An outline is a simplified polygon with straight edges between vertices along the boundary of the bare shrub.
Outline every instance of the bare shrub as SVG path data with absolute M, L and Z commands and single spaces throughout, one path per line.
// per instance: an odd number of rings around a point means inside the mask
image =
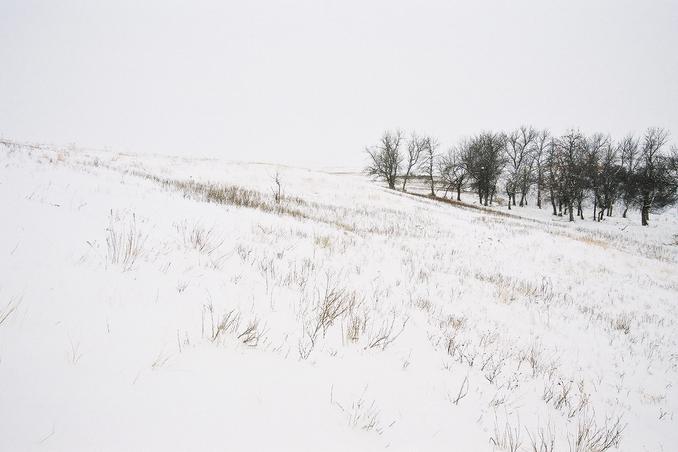
M 7 320 L 16 310 L 21 303 L 21 299 L 11 298 L 4 307 L 0 309 L 0 326 L 4 324 Z
M 356 400 L 351 403 L 350 407 L 345 408 L 338 402 L 334 402 L 345 415 L 348 423 L 352 427 L 359 428 L 368 431 L 375 431 L 381 435 L 382 431 L 379 416 L 380 418 L 380 411 L 376 408 L 374 400 L 370 402 L 365 400 L 365 393 L 367 389 L 366 387 L 362 395 Z
M 481 366 L 481 370 L 485 378 L 489 383 L 493 384 L 496 379 L 501 373 L 504 366 L 505 358 L 498 356 L 494 353 L 491 353 L 486 359 Z
M 603 452 L 619 445 L 625 425 L 623 425 L 621 416 L 614 418 L 606 418 L 604 425 L 598 425 L 596 421 L 593 413 L 585 412 L 580 417 L 578 423 L 576 436 L 569 438 L 569 448 L 570 452 Z
M 539 342 L 536 341 L 532 343 L 527 351 L 522 351 L 518 357 L 521 364 L 526 361 L 532 371 L 532 377 L 535 378 L 539 375 L 545 375 L 552 379 L 559 366 L 559 358 L 556 356 L 547 356 L 542 346 Z
M 238 330 L 240 323 L 240 313 L 233 309 L 224 314 L 219 321 L 215 323 L 213 306 L 211 304 L 203 306 L 203 333 L 204 331 L 204 314 L 206 309 L 209 314 L 211 323 L 210 322 L 211 329 L 209 338 L 213 343 L 221 336 L 226 333 L 234 333 Z
M 358 342 L 360 338 L 365 332 L 367 328 L 368 316 L 367 312 L 358 313 L 356 309 L 351 309 L 347 317 L 345 331 L 346 329 L 346 339 L 350 342 L 354 343 Z
M 236 252 L 243 262 L 248 262 L 249 259 L 252 254 L 253 250 L 249 247 L 245 247 L 244 245 L 240 244 L 236 246 Z
M 419 297 L 414 303 L 417 308 L 425 312 L 430 313 L 433 307 L 433 305 L 431 301 L 427 298 L 421 297 Z
M 498 425 L 495 417 L 494 434 L 490 437 L 490 441 L 497 449 L 509 452 L 517 452 L 521 446 L 520 433 L 520 428 L 519 424 L 514 426 L 507 420 L 502 430 Z
M 281 202 L 283 196 L 282 189 L 282 183 L 280 177 L 279 172 L 276 172 L 273 179 L 274 185 L 271 189 L 273 197 L 275 203 L 278 204 Z
M 256 347 L 263 340 L 265 333 L 265 328 L 262 328 L 258 319 L 255 317 L 248 322 L 243 330 L 237 335 L 237 339 L 241 340 L 245 345 L 252 347 Z
M 547 424 L 546 428 L 540 428 L 533 438 L 531 433 L 526 429 L 527 434 L 529 438 L 530 444 L 530 450 L 533 452 L 554 452 L 555 448 L 555 434 L 550 425 L 551 424 Z
M 166 355 L 161 351 L 156 357 L 152 363 L 151 364 L 151 369 L 153 370 L 157 370 L 162 367 L 166 364 L 170 357 Z
M 330 237 L 328 236 L 315 236 L 314 241 L 315 245 L 321 248 L 325 248 L 327 249 L 331 248 L 332 242 Z
M 194 249 L 199 252 L 210 255 L 222 245 L 224 240 L 220 238 L 214 230 L 214 227 L 210 228 L 209 229 L 200 224 L 196 224 L 189 226 L 187 221 L 182 221 L 184 222 L 175 225 L 184 246 Z
M 542 397 L 545 403 L 549 404 L 550 403 L 554 400 L 555 396 L 555 385 L 552 383 L 554 382 L 550 382 L 544 386 Z
M 460 330 L 466 327 L 467 321 L 467 317 L 465 316 L 461 316 L 457 317 L 457 316 L 450 315 L 447 319 L 447 325 L 455 330 Z
M 316 342 L 321 335 L 324 337 L 328 330 L 339 318 L 353 309 L 358 301 L 355 292 L 349 292 L 339 287 L 335 277 L 328 273 L 326 277 L 325 287 L 323 292 L 317 292 L 316 297 L 316 301 L 310 314 L 310 320 L 305 322 L 303 326 L 303 332 L 304 336 L 299 345 L 299 350 L 300 356 L 304 359 L 308 358 L 315 346 Z
M 131 220 L 126 221 L 120 218 L 111 211 L 109 219 L 109 225 L 106 231 L 107 235 L 106 239 L 107 247 L 107 263 L 114 265 L 119 265 L 123 271 L 128 271 L 132 269 L 135 263 L 143 253 L 146 237 L 137 227 L 135 214 L 132 214 Z
M 446 346 L 448 355 L 455 359 L 460 363 L 464 363 L 471 367 L 473 367 L 479 354 L 478 348 L 471 340 L 464 338 L 460 338 L 458 332 L 456 331 L 446 337 Z
M 468 376 L 466 376 L 463 381 L 456 396 L 451 400 L 454 405 L 458 405 L 459 401 L 468 395 L 469 387 L 469 385 Z
M 397 317 L 394 311 L 390 320 L 385 320 L 377 330 L 371 336 L 368 341 L 368 345 L 364 348 L 379 348 L 383 350 L 394 341 L 403 333 L 409 318 L 410 317 L 405 317 L 396 323 Z M 397 330 L 395 327 L 399 325 Z
M 578 414 L 584 412 L 587 408 L 589 404 L 589 396 L 585 389 L 585 384 L 583 379 L 578 382 L 577 386 L 578 392 L 577 399 L 578 399 L 576 404 L 570 404 L 568 412 L 568 417 L 572 418 Z
M 299 266 L 298 261 L 293 261 L 286 275 L 282 279 L 283 285 L 288 287 L 295 286 L 303 291 L 306 287 L 312 273 L 315 268 L 315 265 L 312 260 L 308 258 L 304 258 Z
M 556 409 L 560 409 L 566 407 L 570 405 L 570 396 L 572 389 L 572 382 L 560 380 L 557 384 L 557 387 L 555 395 L 553 404 Z
M 629 334 L 631 329 L 631 319 L 630 315 L 624 313 L 620 315 L 615 319 L 614 319 L 612 323 L 614 329 L 622 332 L 625 334 Z
M 231 334 L 242 343 L 251 347 L 256 347 L 264 340 L 266 332 L 266 328 L 260 324 L 259 318 L 255 317 L 245 323 L 241 330 L 242 321 L 242 317 L 239 311 L 232 309 L 225 313 L 219 319 L 215 319 L 213 304 L 203 305 L 202 316 L 202 334 L 205 338 L 205 322 L 209 319 L 209 331 L 207 338 L 212 342 L 216 342 L 226 334 Z

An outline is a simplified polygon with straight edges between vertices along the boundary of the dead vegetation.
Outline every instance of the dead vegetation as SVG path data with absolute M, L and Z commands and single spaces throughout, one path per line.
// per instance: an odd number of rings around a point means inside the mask
M 345 416 L 349 426 L 367 431 L 374 431 L 381 435 L 383 429 L 380 420 L 380 411 L 377 409 L 375 400 L 368 401 L 364 398 L 368 387 L 365 387 L 360 397 L 352 401 L 350 405 L 345 407 L 339 402 L 334 400 L 332 393 L 330 398 L 331 402 L 335 404 Z
M 614 329 L 622 332 L 627 335 L 631 332 L 631 318 L 629 314 L 624 313 L 619 315 L 613 322 L 613 327 Z
M 625 426 L 622 422 L 622 417 L 606 418 L 603 424 L 599 425 L 596 421 L 594 413 L 588 411 L 581 414 L 578 421 L 576 434 L 570 437 L 569 442 L 570 452 L 604 452 L 618 446 L 622 436 Z
M 451 399 L 451 400 L 454 405 L 458 405 L 459 401 L 461 400 L 468 395 L 469 387 L 469 385 L 468 374 L 464 379 L 460 387 L 458 392 L 455 397 Z
M 21 298 L 11 297 L 4 307 L 0 307 L 0 326 L 2 326 L 17 309 L 21 302 Z
M 395 341 L 404 331 L 408 321 L 409 317 L 406 316 L 398 320 L 395 311 L 393 311 L 390 319 L 382 321 L 379 327 L 369 338 L 367 348 L 378 348 L 382 350 L 386 349 L 386 347 Z
M 208 256 L 211 255 L 223 245 L 224 239 L 219 236 L 214 227 L 208 228 L 198 223 L 190 225 L 187 220 L 174 225 L 184 246 L 188 248 L 193 249 Z
M 212 343 L 216 343 L 221 339 L 228 334 L 243 344 L 252 347 L 256 347 L 265 341 L 267 331 L 265 326 L 261 324 L 260 320 L 255 316 L 244 322 L 243 323 L 241 313 L 235 309 L 231 309 L 219 317 L 215 318 L 214 308 L 211 303 L 203 306 L 202 315 L 201 330 L 203 338 L 207 332 L 207 337 Z M 209 320 L 209 331 L 206 331 L 206 321 Z
M 315 347 L 318 340 L 321 336 L 325 336 L 329 328 L 343 316 L 354 310 L 358 302 L 357 295 L 344 289 L 339 287 L 335 276 L 329 273 L 325 275 L 326 277 L 325 285 L 322 292 L 316 291 L 316 299 L 311 308 L 308 316 L 304 322 L 302 327 L 303 331 L 303 336 L 299 344 L 299 354 L 302 359 L 307 359 Z
M 522 444 L 520 436 L 520 424 L 512 425 L 509 421 L 505 421 L 503 429 L 499 426 L 495 417 L 495 422 L 494 433 L 490 438 L 490 442 L 494 447 L 495 449 L 508 452 L 518 452 Z
M 529 430 L 526 430 L 530 444 L 530 450 L 533 452 L 554 452 L 556 439 L 555 434 L 550 424 L 546 424 L 548 426 L 539 428 L 536 434 L 532 435 Z
M 136 216 L 133 212 L 131 219 L 120 215 L 111 211 L 109 217 L 109 225 L 106 232 L 107 255 L 106 253 L 107 262 L 112 265 L 118 265 L 125 272 L 131 270 L 144 252 L 144 247 L 147 236 L 141 232 L 137 225 Z

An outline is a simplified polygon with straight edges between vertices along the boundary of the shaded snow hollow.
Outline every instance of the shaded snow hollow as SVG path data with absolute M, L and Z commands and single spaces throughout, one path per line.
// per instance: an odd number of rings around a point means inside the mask
M 598 225 L 589 220 L 569 223 L 531 207 L 511 211 L 526 218 L 506 217 L 388 191 L 360 176 L 294 168 L 5 144 L 0 146 L 0 376 L 0 450 L 113 451 L 217 451 L 528 450 L 553 441 L 556 450 L 670 451 L 678 442 L 677 353 L 678 221 L 675 213 L 653 216 L 651 226 L 642 228 L 633 212 L 629 219 L 611 218 Z M 281 173 L 283 201 L 273 202 L 273 174 Z

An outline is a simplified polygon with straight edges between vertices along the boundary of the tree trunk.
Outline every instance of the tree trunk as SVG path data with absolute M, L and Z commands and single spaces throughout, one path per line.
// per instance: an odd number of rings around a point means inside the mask
M 569 212 L 569 220 L 570 222 L 574 222 L 574 212 L 573 210 L 574 206 L 572 202 L 569 202 L 567 208 Z
M 434 157 L 432 151 L 429 157 L 429 163 L 428 174 L 430 179 L 431 197 L 435 197 L 434 184 Z
M 461 188 L 461 184 L 460 184 L 458 185 L 457 186 L 457 201 L 461 201 L 460 194 Z
M 597 213 L 597 198 L 594 194 L 594 214 L 593 218 L 595 222 L 596 221 L 598 216 Z
M 626 208 L 624 209 L 622 217 L 625 218 L 626 218 L 628 209 L 628 205 L 624 207 Z
M 508 190 L 507 192 L 508 198 L 508 210 L 511 210 L 511 194 Z
M 539 183 L 537 186 L 537 206 L 540 210 L 542 208 L 541 195 L 541 189 Z
M 649 200 L 647 196 L 644 196 L 642 205 L 641 210 L 641 222 L 643 226 L 647 226 L 649 221 L 649 211 L 650 205 Z

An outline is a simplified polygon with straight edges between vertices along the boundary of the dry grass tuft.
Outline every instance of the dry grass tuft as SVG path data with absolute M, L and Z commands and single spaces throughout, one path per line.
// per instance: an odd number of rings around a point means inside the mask
M 175 226 L 185 247 L 194 249 L 209 256 L 210 255 L 220 248 L 224 241 L 223 239 L 218 236 L 213 227 L 209 229 L 198 223 L 189 226 L 187 220 L 175 225 Z
M 0 326 L 4 324 L 7 320 L 17 309 L 21 302 L 21 298 L 17 299 L 18 298 L 11 298 L 4 307 L 0 309 Z
M 131 270 L 144 251 L 144 245 L 147 237 L 137 228 L 135 213 L 129 221 L 120 218 L 111 211 L 108 228 L 106 230 L 107 235 L 106 239 L 107 247 L 107 262 L 114 265 L 119 265 L 123 271 L 127 271 Z
M 621 417 L 613 418 L 606 418 L 604 425 L 597 425 L 594 414 L 586 412 L 580 416 L 578 423 L 576 436 L 570 438 L 569 446 L 571 452 L 604 452 L 618 446 L 625 427 L 622 423 Z

